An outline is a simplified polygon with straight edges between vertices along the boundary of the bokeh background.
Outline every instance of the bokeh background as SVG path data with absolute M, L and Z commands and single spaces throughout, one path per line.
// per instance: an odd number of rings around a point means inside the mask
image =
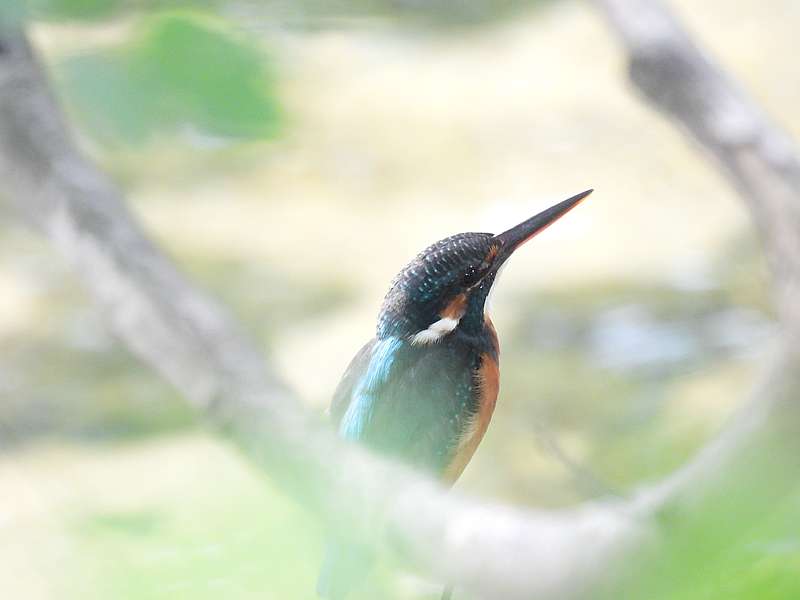
M 458 488 L 478 496 L 533 506 L 565 506 L 651 481 L 673 470 L 719 429 L 746 393 L 776 334 L 762 257 L 744 208 L 715 170 L 672 125 L 646 107 L 625 83 L 624 57 L 602 20 L 587 3 L 566 0 L 484 3 L 301 2 L 297 3 L 35 0 L 27 6 L 30 31 L 82 146 L 122 186 L 137 217 L 179 264 L 240 317 L 302 399 L 321 413 L 349 359 L 372 334 L 379 304 L 394 273 L 428 243 L 457 231 L 500 231 L 564 197 L 594 186 L 592 198 L 516 255 L 495 289 L 492 312 L 502 343 L 502 392 L 491 429 Z M 69 268 L 41 239 L 5 214 L 0 234 L 0 596 L 14 599 L 312 598 L 322 543 L 318 525 L 200 423 L 178 394 L 116 343 Z M 795 61 L 800 5 L 788 0 L 677 1 L 672 4 L 690 29 L 795 137 L 800 137 L 800 88 Z M 800 537 L 787 547 L 777 536 L 778 552 L 758 548 L 736 570 L 726 597 L 782 597 L 800 567 Z M 372 582 L 386 598 L 434 597 L 437 588 L 385 570 Z M 721 598 L 701 586 L 664 594 L 664 598 Z

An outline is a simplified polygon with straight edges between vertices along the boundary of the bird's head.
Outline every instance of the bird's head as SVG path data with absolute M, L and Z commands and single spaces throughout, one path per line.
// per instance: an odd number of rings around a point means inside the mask
M 481 333 L 484 322 L 484 304 L 500 268 L 516 249 L 567 213 L 593 191 L 587 190 L 547 209 L 501 234 L 471 232 L 458 234 L 441 240 L 426 248 L 396 276 L 382 306 L 378 324 L 378 337 L 394 336 L 404 338 L 418 345 L 435 343 L 458 328 L 471 335 Z

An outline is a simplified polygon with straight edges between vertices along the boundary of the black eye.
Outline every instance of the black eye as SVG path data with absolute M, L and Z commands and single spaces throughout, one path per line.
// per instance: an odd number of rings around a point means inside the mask
M 464 276 L 461 284 L 465 287 L 470 287 L 476 283 L 477 283 L 480 278 L 480 272 L 478 268 L 474 266 L 470 266 Z

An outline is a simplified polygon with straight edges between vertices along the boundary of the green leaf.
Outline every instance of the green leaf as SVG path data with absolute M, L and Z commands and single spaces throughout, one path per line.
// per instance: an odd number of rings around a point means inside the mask
M 64 94 L 69 104 L 90 133 L 104 142 L 140 143 L 159 135 L 189 131 L 215 137 L 247 139 L 268 138 L 276 133 L 280 119 L 279 108 L 273 94 L 274 83 L 262 52 L 249 39 L 230 30 L 223 21 L 197 12 L 168 12 L 149 18 L 127 43 L 117 47 L 71 57 L 59 66 Z
M 35 18 L 52 19 L 77 19 L 84 20 L 105 18 L 115 13 L 127 4 L 126 0 L 27 0 L 26 4 L 28 12 Z

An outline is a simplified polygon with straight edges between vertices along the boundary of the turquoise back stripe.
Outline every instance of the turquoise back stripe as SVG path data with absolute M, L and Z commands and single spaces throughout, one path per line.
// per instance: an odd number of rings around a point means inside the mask
M 403 343 L 401 339 L 394 337 L 389 337 L 378 342 L 374 348 L 370 362 L 364 375 L 354 388 L 350 402 L 340 423 L 339 432 L 342 437 L 352 440 L 360 439 L 371 417 L 375 399 L 375 394 L 381 384 L 387 381 L 396 353 Z

